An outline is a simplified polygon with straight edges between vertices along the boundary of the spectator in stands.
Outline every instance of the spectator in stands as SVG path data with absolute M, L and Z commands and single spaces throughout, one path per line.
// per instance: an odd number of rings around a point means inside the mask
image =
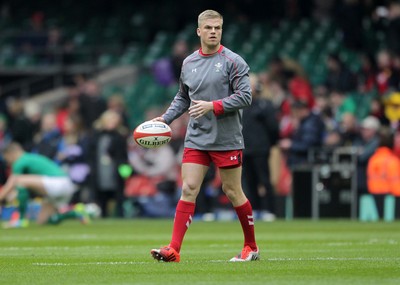
M 126 103 L 122 95 L 116 93 L 116 94 L 111 95 L 107 100 L 107 108 L 108 110 L 112 110 L 119 113 L 121 117 L 122 121 L 122 125 L 127 128 L 129 128 L 129 116 Z
M 60 146 L 56 157 L 62 167 L 76 185 L 79 186 L 78 190 L 81 190 L 82 186 L 88 182 L 87 179 L 90 172 L 88 161 L 88 147 L 89 139 L 83 128 L 83 124 L 79 116 L 73 114 L 66 116 L 64 132 L 61 139 Z M 74 197 L 75 202 L 80 202 L 80 200 Z M 83 194 L 78 191 L 75 196 Z
M 132 178 L 134 180 L 140 180 L 152 184 L 157 193 L 151 193 L 152 197 L 143 200 L 139 200 L 143 210 L 142 214 L 150 216 L 172 216 L 174 213 L 176 201 L 175 197 L 177 185 L 176 186 L 176 181 L 178 174 L 178 170 L 176 158 L 173 149 L 169 144 L 162 147 L 151 149 L 147 149 L 137 146 L 130 148 L 129 155 L 129 162 L 133 169 L 134 174 Z M 141 189 L 130 189 L 132 193 L 136 193 L 140 196 L 146 196 L 146 193 L 141 193 Z M 159 201 L 154 209 L 155 201 Z
M 68 99 L 63 101 L 55 108 L 57 126 L 60 130 L 63 135 L 64 132 L 65 125 L 68 115 L 68 106 L 69 102 Z
M 357 86 L 357 78 L 353 72 L 344 64 L 337 54 L 332 53 L 328 55 L 327 60 L 327 66 L 328 72 L 326 78 L 327 78 L 325 84 L 330 91 L 335 90 L 342 92 L 347 92 L 356 90 Z
M 336 129 L 332 129 L 327 131 L 324 136 L 323 145 L 325 147 L 333 149 L 334 148 L 340 147 L 342 144 L 342 139 L 340 131 Z
M 399 54 L 400 52 L 400 3 L 397 1 L 390 1 L 388 15 L 388 21 L 389 19 L 387 30 L 387 45 L 389 50 L 393 53 Z
M 363 47 L 363 36 L 362 38 L 363 25 L 362 27 L 364 17 L 363 12 L 362 1 L 358 0 L 344 0 L 342 1 L 336 1 L 338 2 L 335 15 L 336 20 L 342 33 L 344 45 L 348 48 L 353 50 L 360 51 Z
M 80 117 L 79 108 L 79 96 L 78 89 L 75 87 L 70 87 L 67 91 L 67 96 L 59 105 L 56 109 L 57 125 L 58 126 L 62 133 L 64 133 L 64 130 L 66 122 L 69 116 Z
M 378 92 L 380 95 L 384 95 L 389 89 L 389 80 L 392 74 L 392 59 L 391 55 L 387 49 L 383 49 L 379 51 L 378 52 L 376 56 L 377 58 L 377 67 L 378 69 L 376 77 L 377 87 Z
M 155 78 L 158 83 L 164 86 L 169 86 L 178 82 L 180 76 L 181 68 L 183 61 L 189 53 L 189 49 L 186 40 L 182 39 L 178 39 L 173 46 L 171 55 L 167 57 L 159 59 L 153 64 L 152 69 Z
M 361 139 L 359 127 L 358 122 L 356 117 L 353 113 L 347 112 L 342 115 L 342 117 L 340 123 L 341 145 L 350 147 L 351 146 L 357 146 L 361 144 Z
M 37 130 L 36 125 L 34 125 L 32 121 L 25 115 L 24 110 L 24 101 L 20 98 L 11 98 L 8 102 L 7 106 L 9 115 L 9 127 L 14 141 L 22 145 L 25 150 L 31 150 L 33 143 L 33 139 L 34 135 Z
M 39 131 L 41 123 L 43 110 L 39 103 L 35 101 L 34 97 L 33 99 L 25 102 L 24 105 L 24 114 L 25 116 L 29 121 L 31 125 L 33 132 L 36 133 Z
M 296 123 L 295 122 L 296 127 L 294 132 L 290 138 L 281 139 L 278 144 L 282 150 L 287 153 L 288 160 L 287 161 L 289 167 L 292 168 L 295 166 L 302 164 L 307 163 L 308 153 L 308 149 L 319 147 L 322 145 L 325 128 L 324 124 L 320 116 L 313 113 L 308 106 L 309 103 L 298 100 L 291 104 L 292 113 Z
M 6 162 L 2 156 L 0 156 L 0 184 L 1 186 L 5 184 L 7 180 L 8 175 L 8 171 L 9 169 Z M 4 148 L 4 145 L 1 149 L 2 152 Z
M 108 202 L 115 199 L 116 205 L 115 209 L 117 217 L 123 217 L 124 187 L 124 182 L 118 171 L 119 166 L 127 163 L 127 130 L 121 124 L 121 115 L 113 110 L 109 110 L 104 112 L 94 124 L 95 132 L 91 135 L 89 145 L 89 157 L 91 169 L 91 187 L 94 192 L 102 212 L 102 217 L 109 217 L 111 214 L 108 207 Z
M 63 47 L 64 45 L 64 41 L 62 33 L 59 27 L 54 26 L 50 28 L 49 28 L 47 32 L 47 38 L 45 48 L 44 63 L 49 64 L 57 64 L 59 65 L 63 63 L 63 59 L 64 57 L 63 53 L 64 51 Z
M 32 152 L 41 154 L 53 160 L 58 162 L 57 159 L 57 154 L 60 148 L 62 136 L 61 132 L 57 125 L 56 114 L 53 112 L 48 112 L 43 115 L 41 122 L 41 126 L 39 132 L 35 134 L 33 143 Z
M 379 146 L 368 162 L 367 169 L 367 179 L 368 191 L 379 199 L 379 197 L 387 194 L 391 194 L 400 197 L 400 160 L 393 152 L 393 134 L 389 128 L 382 128 L 379 133 Z
M 368 192 L 367 183 L 367 168 L 368 162 L 370 158 L 378 147 L 379 143 L 379 135 L 380 123 L 378 119 L 372 116 L 368 116 L 362 121 L 361 126 L 361 142 L 358 146 L 357 163 L 357 186 L 359 194 L 364 194 Z
M 29 25 L 28 29 L 24 30 L 16 39 L 15 45 L 21 53 L 25 53 L 29 54 L 33 51 L 42 49 L 45 47 L 47 39 L 47 33 L 45 29 L 44 20 L 45 17 L 43 11 L 35 11 L 29 19 Z
M 313 107 L 315 103 L 315 99 L 313 95 L 313 92 L 311 84 L 305 76 L 303 76 L 294 70 L 289 70 L 291 71 L 286 71 L 286 75 L 288 82 L 287 81 L 288 86 L 288 90 L 294 100 L 300 100 L 304 101 L 308 103 L 309 108 Z
M 4 97 L 3 93 L 2 92 L 2 85 L 0 85 L 0 96 L 2 97 L 0 101 L 0 113 L 4 114 L 8 119 L 9 114 L 8 112 L 7 101 Z
M 85 81 L 83 88 L 83 92 L 79 97 L 79 113 L 82 118 L 86 128 L 88 129 L 92 129 L 94 123 L 107 108 L 107 103 L 105 99 L 101 95 L 99 84 L 93 80 Z
M 382 101 L 381 98 L 374 97 L 376 98 L 372 98 L 371 102 L 370 103 L 370 110 L 369 115 L 373 116 L 379 119 L 380 123 L 383 125 L 387 125 L 390 123 L 388 119 L 385 115 L 384 109 L 385 110 L 383 99 Z
M 279 125 L 277 121 L 277 114 L 276 110 L 270 101 L 261 97 L 261 87 L 256 74 L 250 74 L 250 81 L 253 99 L 251 106 L 243 110 L 243 134 L 246 147 L 243 152 L 243 170 L 244 184 L 250 201 L 255 211 L 262 213 L 262 217 L 268 220 L 273 220 L 276 214 L 275 207 L 275 191 L 272 186 L 270 178 L 270 174 L 269 159 L 271 147 L 275 145 L 278 139 L 279 133 Z M 260 193 L 260 188 L 264 190 Z
M 265 96 L 266 92 L 264 90 L 262 93 L 262 97 L 271 101 L 274 107 L 277 111 L 277 120 L 279 124 L 280 133 L 280 137 L 289 137 L 293 130 L 291 111 L 290 103 L 292 99 L 290 95 L 284 87 L 279 81 L 271 80 L 268 83 L 268 85 L 262 84 L 262 90 L 268 89 L 269 97 Z
M 357 106 L 355 100 L 350 96 L 339 90 L 333 90 L 330 94 L 330 102 L 333 114 L 334 119 L 339 123 L 342 121 L 343 114 L 346 113 L 356 114 Z
M 329 95 L 325 86 L 323 85 L 317 85 L 314 89 L 314 93 L 315 103 L 312 109 L 312 112 L 320 116 L 324 123 L 325 127 L 325 133 L 329 133 L 338 129 L 338 122 L 335 120 L 330 100 Z
M 373 91 L 377 86 L 376 78 L 377 72 L 377 68 L 376 61 L 374 55 L 365 52 L 360 54 L 361 66 L 361 67 L 357 75 L 358 91 L 362 93 Z
M 399 91 L 400 89 L 400 54 L 392 54 L 392 71 L 390 76 L 388 80 L 388 88 L 391 90 L 395 90 Z
M 4 114 L 0 113 L 0 152 L 10 141 L 11 143 L 12 137 L 8 127 L 7 120 L 6 116 Z M 1 186 L 1 181 L 0 184 Z
M 272 58 L 268 65 L 268 68 L 267 68 L 270 79 L 274 81 L 278 82 L 283 85 L 282 86 L 286 87 L 287 85 L 287 81 L 288 81 L 285 64 L 284 60 L 280 57 L 279 56 Z

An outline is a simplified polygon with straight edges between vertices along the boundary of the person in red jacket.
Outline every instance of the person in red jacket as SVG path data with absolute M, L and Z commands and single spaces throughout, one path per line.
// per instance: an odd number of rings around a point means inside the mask
M 389 129 L 382 129 L 380 132 L 380 145 L 370 159 L 367 168 L 367 184 L 369 193 L 376 195 L 384 195 L 391 194 L 400 198 L 400 158 L 397 157 L 393 151 L 393 135 Z

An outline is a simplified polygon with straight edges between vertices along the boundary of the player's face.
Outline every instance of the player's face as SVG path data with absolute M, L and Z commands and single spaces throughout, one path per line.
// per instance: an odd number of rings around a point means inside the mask
M 200 27 L 197 30 L 197 34 L 200 38 L 201 44 L 203 49 L 206 49 L 211 51 L 215 51 L 215 49 L 220 47 L 219 46 L 221 41 L 222 33 L 222 20 L 218 18 L 213 18 L 211 19 L 207 19 L 202 22 Z

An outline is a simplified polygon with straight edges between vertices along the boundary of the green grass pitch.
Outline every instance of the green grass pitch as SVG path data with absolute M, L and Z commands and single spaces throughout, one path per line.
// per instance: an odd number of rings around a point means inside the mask
M 32 225 L 28 228 L 7 230 L 0 229 L 0 284 L 191 284 L 390 284 L 400 284 L 400 223 L 363 223 L 354 221 L 334 220 L 309 221 L 303 220 L 268 222 L 256 221 L 256 234 L 261 253 L 261 261 L 242 263 L 231 263 L 227 261 L 241 250 L 243 239 L 239 222 L 193 222 L 186 236 L 181 255 L 181 263 L 160 263 L 153 260 L 149 252 L 151 248 L 165 245 L 170 239 L 172 220 L 113 220 L 96 220 L 88 226 L 81 225 L 77 222 L 70 221 L 57 226 L 41 226 Z

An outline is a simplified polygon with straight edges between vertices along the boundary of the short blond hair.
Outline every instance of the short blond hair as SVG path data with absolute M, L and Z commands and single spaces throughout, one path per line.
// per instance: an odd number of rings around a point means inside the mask
M 221 26 L 223 23 L 223 16 L 218 12 L 214 10 L 206 10 L 199 14 L 198 19 L 198 27 L 201 27 L 202 22 L 207 19 L 213 19 L 217 18 L 221 19 Z

